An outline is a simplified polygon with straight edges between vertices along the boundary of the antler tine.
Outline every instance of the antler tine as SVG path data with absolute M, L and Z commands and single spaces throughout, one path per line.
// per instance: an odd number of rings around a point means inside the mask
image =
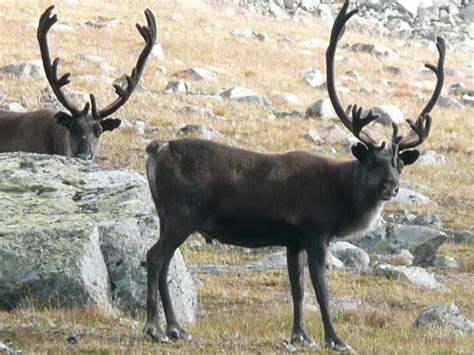
M 125 76 L 127 83 L 126 88 L 122 88 L 119 84 L 114 85 L 115 91 L 118 97 L 110 104 L 101 110 L 97 110 L 97 105 L 95 99 L 92 105 L 94 118 L 99 120 L 110 115 L 119 109 L 129 98 L 135 89 L 143 72 L 146 62 L 151 52 L 156 41 L 156 36 L 157 34 L 155 17 L 151 11 L 152 10 L 146 9 L 145 14 L 148 26 L 142 26 L 137 23 L 136 27 L 139 32 L 146 42 L 145 46 L 138 59 L 136 65 L 132 70 L 131 75 L 127 75 Z M 91 95 L 91 103 L 92 99 L 93 95 Z
M 360 140 L 373 149 L 381 149 L 383 146 L 374 139 L 366 132 L 362 131 L 363 127 L 379 117 L 379 115 L 369 111 L 367 115 L 362 118 L 362 108 L 356 105 L 348 107 L 347 112 L 350 112 L 352 107 L 352 121 L 342 107 L 338 97 L 335 85 L 335 80 L 334 59 L 338 42 L 344 32 L 346 22 L 354 15 L 358 12 L 358 8 L 346 13 L 349 6 L 349 0 L 346 0 L 335 20 L 332 28 L 330 42 L 326 52 L 327 87 L 329 96 L 333 106 L 338 116 L 346 127 Z
M 37 38 L 39 43 L 43 65 L 46 77 L 51 87 L 57 98 L 64 107 L 71 112 L 72 116 L 77 116 L 82 113 L 86 113 L 89 109 L 89 104 L 85 105 L 82 111 L 76 107 L 66 98 L 61 90 L 62 87 L 70 83 L 70 73 L 66 73 L 58 79 L 57 75 L 57 71 L 60 59 L 55 58 L 52 64 L 47 39 L 47 34 L 50 29 L 57 21 L 57 15 L 50 16 L 55 6 L 53 5 L 46 9 L 40 18 L 37 30 Z
M 407 119 L 407 123 L 411 126 L 411 130 L 408 135 L 404 136 L 399 143 L 399 150 L 402 150 L 415 147 L 421 144 L 428 136 L 430 132 L 432 120 L 429 114 L 435 105 L 441 93 L 444 82 L 444 65 L 446 48 L 444 39 L 441 37 L 437 37 L 437 47 L 439 54 L 438 65 L 436 66 L 432 64 L 425 64 L 425 66 L 434 72 L 437 78 L 437 83 L 431 98 L 427 104 L 423 109 L 415 123 L 411 120 Z

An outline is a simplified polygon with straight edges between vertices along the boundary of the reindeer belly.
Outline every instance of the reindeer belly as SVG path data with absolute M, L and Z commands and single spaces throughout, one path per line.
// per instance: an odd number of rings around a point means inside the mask
M 254 221 L 246 219 L 223 218 L 221 219 L 206 222 L 199 230 L 210 239 L 216 239 L 222 243 L 236 245 L 245 247 L 254 248 L 269 246 L 287 246 L 296 244 L 302 235 L 298 228 L 289 224 L 283 222 L 267 221 Z

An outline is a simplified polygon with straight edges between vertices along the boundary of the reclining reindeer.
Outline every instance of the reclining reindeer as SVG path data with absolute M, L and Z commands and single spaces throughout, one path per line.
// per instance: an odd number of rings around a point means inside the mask
M 358 10 L 347 11 L 349 4 L 347 0 L 335 20 L 326 54 L 328 91 L 332 104 L 343 123 L 360 141 L 351 148 L 356 159 L 348 161 L 334 160 L 304 151 L 296 151 L 283 154 L 261 154 L 198 139 L 180 139 L 167 142 L 153 140 L 146 149 L 148 155 L 146 170 L 151 191 L 160 219 L 160 238 L 146 254 L 148 281 L 147 317 L 143 332 L 156 341 L 167 342 L 173 339 L 190 339 L 189 335 L 181 328 L 176 319 L 167 284 L 168 267 L 175 251 L 193 231 L 198 231 L 207 239 L 216 239 L 223 243 L 255 248 L 267 246 L 285 246 L 287 250 L 287 263 L 293 301 L 294 318 L 291 341 L 309 345 L 313 344 L 303 326 L 303 251 L 306 251 L 310 275 L 320 309 L 324 328 L 325 347 L 338 351 L 353 352 L 352 348 L 338 337 L 331 321 L 328 305 L 328 293 L 325 276 L 325 264 L 329 240 L 334 236 L 341 237 L 368 228 L 381 212 L 384 204 L 398 193 L 400 174 L 404 166 L 414 163 L 419 156 L 419 151 L 411 149 L 421 144 L 430 133 L 431 121 L 429 114 L 435 105 L 443 85 L 445 46 L 443 39 L 438 37 L 437 45 L 439 56 L 438 66 L 426 64 L 437 75 L 437 84 L 429 103 L 424 107 L 416 121 L 407 120 L 412 130 L 405 136 L 398 136 L 398 126 L 394 123 L 391 142 L 377 142 L 363 128 L 379 116 L 370 111 L 362 118 L 362 108 L 355 105 L 344 111 L 337 96 L 334 79 L 334 60 L 337 44 L 347 22 Z M 157 294 L 159 290 L 167 325 L 165 334 L 160 327 L 157 308 Z
M 145 11 L 148 27 L 137 24 L 136 26 L 146 43 L 130 76 L 126 74 L 127 87 L 123 88 L 119 85 L 114 85 L 117 98 L 105 108 L 98 110 L 94 95 L 90 94 L 90 103 L 86 103 L 82 109 L 78 108 L 66 98 L 61 88 L 70 82 L 70 72 L 58 78 L 58 71 L 59 57 L 51 63 L 47 40 L 47 34 L 49 30 L 57 21 L 57 15 L 50 17 L 54 6 L 50 6 L 40 17 L 37 33 L 45 73 L 50 85 L 59 101 L 68 112 L 43 109 L 31 112 L 22 113 L 0 110 L 0 152 L 8 152 L 19 151 L 50 154 L 55 154 L 84 159 L 93 159 L 98 148 L 101 134 L 106 131 L 112 131 L 122 123 L 120 119 L 107 118 L 125 104 L 136 87 L 145 66 L 146 61 L 156 40 L 156 26 L 154 17 L 150 9 Z

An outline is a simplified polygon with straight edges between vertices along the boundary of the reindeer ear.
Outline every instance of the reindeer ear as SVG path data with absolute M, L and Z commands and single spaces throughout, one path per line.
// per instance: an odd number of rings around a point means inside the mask
M 121 120 L 119 119 L 105 119 L 101 121 L 100 122 L 100 123 L 104 131 L 111 131 L 119 127 L 121 123 Z
M 59 111 L 54 116 L 56 119 L 57 123 L 67 128 L 71 123 L 73 119 L 73 117 L 65 112 Z
M 408 165 L 412 164 L 419 158 L 420 154 L 421 153 L 417 150 L 409 150 L 405 151 L 402 151 L 399 155 L 400 159 L 403 161 L 404 165 Z
M 360 161 L 365 161 L 367 157 L 368 149 L 363 143 L 359 142 L 357 144 L 352 146 L 351 150 L 353 155 Z

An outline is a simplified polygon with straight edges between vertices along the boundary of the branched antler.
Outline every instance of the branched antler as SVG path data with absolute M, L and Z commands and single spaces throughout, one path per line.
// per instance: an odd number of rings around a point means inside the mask
M 45 12 L 41 15 L 37 31 L 37 38 L 39 43 L 43 65 L 47 79 L 53 91 L 60 102 L 66 109 L 70 111 L 73 116 L 77 116 L 88 113 L 90 107 L 89 103 L 84 104 L 84 109 L 80 110 L 73 105 L 64 95 L 61 89 L 64 86 L 70 83 L 70 73 L 66 73 L 58 79 L 58 67 L 60 59 L 56 57 L 52 64 L 51 61 L 47 38 L 47 34 L 50 29 L 57 21 L 57 15 L 51 16 L 52 10 L 54 9 L 54 5 L 46 9 Z
M 131 75 L 125 75 L 126 82 L 126 89 L 122 88 L 119 84 L 114 84 L 115 91 L 118 96 L 118 98 L 102 110 L 98 110 L 96 100 L 93 94 L 90 94 L 90 96 L 92 107 L 92 114 L 95 119 L 99 120 L 110 115 L 119 109 L 129 98 L 135 89 L 142 74 L 146 61 L 152 50 L 156 39 L 156 22 L 153 14 L 149 9 L 145 9 L 145 15 L 147 20 L 148 26 L 143 26 L 136 24 L 137 29 L 145 40 L 146 44 L 138 59 L 136 66 L 132 70 Z
M 333 106 L 338 116 L 346 127 L 360 140 L 373 149 L 381 149 L 382 145 L 372 138 L 369 133 L 363 130 L 364 127 L 379 117 L 379 115 L 374 113 L 370 110 L 363 118 L 362 116 L 363 108 L 357 105 L 350 105 L 345 112 L 338 98 L 335 86 L 334 59 L 338 42 L 344 32 L 346 22 L 354 15 L 358 12 L 358 8 L 346 13 L 350 2 L 346 0 L 341 9 L 334 22 L 331 34 L 330 42 L 326 52 L 327 84 L 328 93 Z M 350 111 L 352 114 L 352 120 L 348 114 Z
M 418 146 L 427 138 L 430 132 L 432 120 L 429 114 L 435 105 L 440 95 L 444 81 L 444 71 L 445 51 L 446 51 L 444 38 L 438 36 L 437 41 L 437 47 L 439 54 L 438 65 L 436 66 L 432 64 L 425 64 L 425 66 L 434 72 L 437 78 L 437 83 L 431 98 L 427 104 L 423 109 L 415 122 L 409 119 L 407 121 L 411 128 L 409 134 L 401 138 L 398 144 L 400 151 Z

